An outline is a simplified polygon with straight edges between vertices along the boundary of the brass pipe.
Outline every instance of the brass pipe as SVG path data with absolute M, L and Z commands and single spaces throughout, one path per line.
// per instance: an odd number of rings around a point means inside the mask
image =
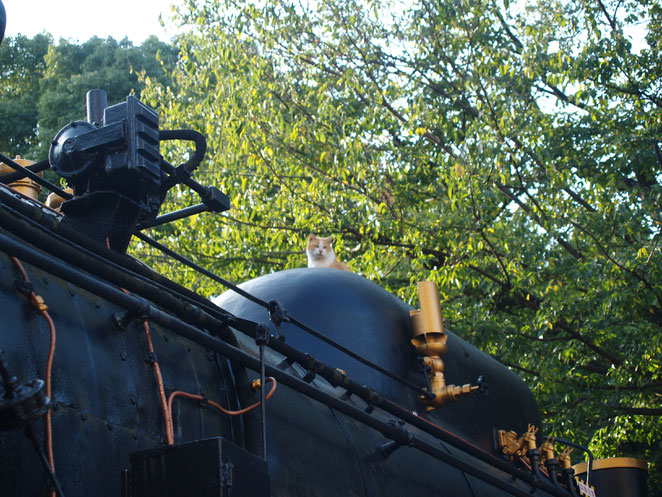
M 421 397 L 428 411 L 441 407 L 450 402 L 454 402 L 480 388 L 469 384 L 459 386 L 446 384 L 444 373 L 444 365 L 442 357 L 447 352 L 447 336 L 444 331 L 443 320 L 438 290 L 435 283 L 428 281 L 423 281 L 418 283 L 420 310 L 409 311 L 412 327 L 412 337 L 411 341 L 417 353 L 422 359 L 429 379 L 430 391 L 434 394 L 434 398 L 425 398 Z

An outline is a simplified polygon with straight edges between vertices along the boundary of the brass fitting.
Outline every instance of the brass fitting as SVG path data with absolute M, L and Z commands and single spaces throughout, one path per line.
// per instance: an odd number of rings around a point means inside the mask
M 254 379 L 251 383 L 251 388 L 254 390 L 252 391 L 257 391 L 261 390 L 262 386 L 261 385 L 261 381 L 258 377 L 258 379 Z
M 537 428 L 529 424 L 526 432 L 518 438 L 516 432 L 512 431 L 499 430 L 497 433 L 499 447 L 502 453 L 508 456 L 512 459 L 516 457 L 525 457 L 527 450 L 536 449 L 536 442 L 535 435 L 538 430 Z
M 31 298 L 31 302 L 34 307 L 40 312 L 44 312 L 48 310 L 48 306 L 46 305 L 44 300 L 41 296 L 37 295 L 33 295 Z
M 468 384 L 460 386 L 446 384 L 444 373 L 444 364 L 442 358 L 447 349 L 447 336 L 444 331 L 442 314 L 437 286 L 433 282 L 427 281 L 418 282 L 418 291 L 421 310 L 410 311 L 413 337 L 411 341 L 417 353 L 423 360 L 423 364 L 427 368 L 430 387 L 430 391 L 436 395 L 431 399 L 421 397 L 426 407 L 427 412 L 436 409 L 450 402 L 454 402 L 480 388 L 481 387 Z
M 61 205 L 65 202 L 65 199 L 56 193 L 54 192 L 49 194 L 46 201 L 46 205 L 51 208 L 55 210 L 60 210 Z M 64 191 L 68 193 L 73 194 L 73 188 L 66 188 Z
M 555 460 L 555 453 L 553 445 L 549 438 L 540 446 L 540 466 L 544 466 L 545 461 L 550 460 Z
M 530 424 L 529 423 L 527 432 L 523 436 L 524 441 L 527 446 L 527 450 L 533 450 L 537 448 L 537 443 L 535 435 L 539 429 Z
M 41 191 L 41 186 L 30 178 L 25 177 L 10 184 L 9 186 L 26 196 L 34 200 L 38 200 L 38 196 Z M 0 162 L 0 176 L 15 172 L 14 169 L 4 163 Z M 23 159 L 18 155 L 13 161 L 23 167 L 27 167 L 35 163 L 29 160 Z M 37 174 L 41 176 L 42 172 Z
M 573 449 L 566 447 L 562 452 L 557 458 L 557 460 L 561 469 L 568 469 L 572 467 L 572 464 L 570 454 L 572 453 Z

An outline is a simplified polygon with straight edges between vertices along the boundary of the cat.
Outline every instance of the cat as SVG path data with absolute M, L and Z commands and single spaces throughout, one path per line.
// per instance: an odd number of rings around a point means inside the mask
M 333 237 L 318 237 L 311 233 L 308 238 L 307 248 L 306 251 L 308 259 L 308 268 L 314 268 L 323 267 L 340 269 L 347 271 L 351 271 L 347 265 L 339 261 L 336 256 L 332 247 Z

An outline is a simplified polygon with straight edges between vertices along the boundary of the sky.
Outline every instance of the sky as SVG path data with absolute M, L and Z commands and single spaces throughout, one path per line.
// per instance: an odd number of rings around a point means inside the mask
M 163 41 L 169 41 L 169 33 L 159 24 L 159 14 L 163 14 L 164 20 L 169 20 L 171 12 L 171 6 L 177 0 L 10 0 L 2 0 L 7 14 L 7 24 L 5 36 L 14 36 L 19 33 L 31 37 L 43 31 L 51 33 L 55 39 L 63 38 L 83 42 L 96 35 L 101 38 L 111 36 L 117 39 L 127 37 L 135 44 L 140 44 L 150 35 L 155 35 Z

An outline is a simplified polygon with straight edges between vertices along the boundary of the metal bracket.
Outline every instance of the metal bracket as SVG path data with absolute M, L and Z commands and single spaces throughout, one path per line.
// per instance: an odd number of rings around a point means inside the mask
M 404 428 L 405 421 L 401 420 L 397 421 L 390 419 L 389 424 L 392 430 L 391 436 L 392 440 L 383 444 L 379 448 L 379 450 L 385 458 L 387 458 L 400 447 L 405 446 L 412 447 L 415 438 L 412 432 Z
M 233 470 L 234 466 L 232 462 L 227 462 L 222 464 L 221 471 L 221 483 L 223 487 L 228 487 L 228 488 L 233 486 Z

